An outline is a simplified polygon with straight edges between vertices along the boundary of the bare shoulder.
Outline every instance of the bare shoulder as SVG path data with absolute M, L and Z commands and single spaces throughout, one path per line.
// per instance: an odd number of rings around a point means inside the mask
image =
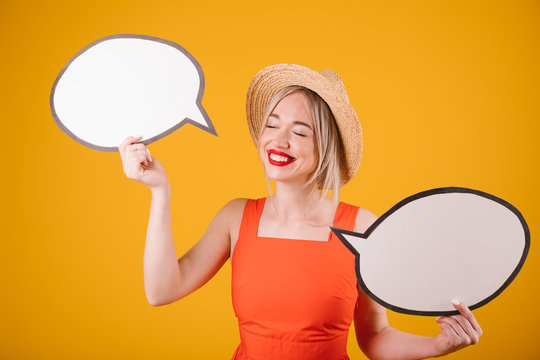
M 219 231 L 226 231 L 228 234 L 228 238 L 232 237 L 236 233 L 237 233 L 241 223 L 242 218 L 243 210 L 245 206 L 247 199 L 233 199 L 224 205 L 218 212 L 210 225 L 209 229 L 215 229 L 213 228 L 222 229 Z
M 242 198 L 238 198 L 232 200 L 225 205 L 222 210 L 227 213 L 229 223 L 230 243 L 230 253 L 229 255 L 232 260 L 233 253 L 238 239 L 245 206 L 248 199 Z
M 237 198 L 232 200 L 225 204 L 219 212 L 219 214 L 229 219 L 230 221 L 241 220 L 246 203 L 248 199 L 244 198 Z
M 378 218 L 375 214 L 368 210 L 364 208 L 359 208 L 356 219 L 355 224 L 354 231 L 362 233 L 366 231 L 376 220 Z
M 225 204 L 218 214 L 219 216 L 224 218 L 228 225 L 231 238 L 233 245 L 235 242 L 234 238 L 237 238 L 239 230 L 243 216 L 244 209 L 248 199 L 244 198 L 237 198 L 232 200 Z

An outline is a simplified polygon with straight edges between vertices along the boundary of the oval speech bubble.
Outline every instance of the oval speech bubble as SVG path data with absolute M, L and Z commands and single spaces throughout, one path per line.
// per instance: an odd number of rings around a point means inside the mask
M 331 229 L 356 257 L 356 272 L 358 281 L 364 292 L 380 304 L 399 313 L 433 316 L 452 315 L 459 313 L 451 306 L 452 299 L 459 299 L 472 310 L 484 305 L 501 293 L 512 281 L 520 270 L 527 256 L 530 244 L 530 233 L 524 218 L 516 208 L 504 200 L 480 191 L 456 187 L 449 187 L 425 191 L 402 200 L 379 218 L 363 234 L 336 228 Z
M 68 62 L 57 77 L 52 89 L 50 101 L 53 116 L 57 124 L 63 131 L 77 142 L 94 149 L 104 151 L 118 151 L 118 145 L 130 135 L 142 135 L 141 143 L 149 144 L 167 135 L 188 123 L 217 136 L 213 125 L 201 104 L 204 88 L 204 75 L 199 64 L 191 54 L 179 45 L 170 41 L 144 35 L 122 34 L 109 36 L 98 40 L 87 46 Z

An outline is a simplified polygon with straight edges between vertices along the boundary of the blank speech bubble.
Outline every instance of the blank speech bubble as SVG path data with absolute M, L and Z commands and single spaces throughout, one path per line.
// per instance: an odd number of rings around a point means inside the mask
M 109 36 L 98 40 L 85 47 L 66 64 L 56 79 L 51 92 L 50 101 L 53 116 L 57 124 L 63 131 L 77 142 L 94 149 L 104 151 L 118 151 L 118 145 L 129 136 L 142 136 L 141 143 L 149 144 L 169 134 L 188 123 L 217 136 L 213 125 L 201 104 L 205 84 L 202 69 L 194 57 L 180 45 L 167 40 L 144 35 L 122 34 Z
M 356 257 L 356 271 L 358 282 L 366 294 L 383 306 L 400 313 L 431 316 L 452 315 L 459 314 L 451 305 L 452 299 L 459 299 L 472 310 L 482 306 L 495 298 L 513 281 L 526 259 L 530 245 L 530 233 L 524 218 L 516 208 L 504 200 L 480 191 L 456 187 L 448 187 L 425 191 L 402 200 L 379 218 L 363 234 L 336 228 L 331 229 Z

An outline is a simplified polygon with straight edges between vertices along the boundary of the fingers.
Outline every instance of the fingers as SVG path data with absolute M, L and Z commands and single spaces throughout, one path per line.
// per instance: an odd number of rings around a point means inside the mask
M 455 329 L 450 323 L 451 321 L 448 320 L 448 318 L 438 318 L 437 317 L 436 322 L 438 322 L 441 328 L 445 330 L 447 334 L 453 337 L 459 337 L 459 335 L 457 331 Z
M 455 316 L 451 317 L 454 318 L 459 324 L 461 328 L 467 336 L 469 340 L 468 344 L 474 344 L 478 343 L 479 337 L 480 335 L 476 332 L 471 324 L 468 320 L 468 319 L 463 316 Z
M 124 168 L 127 159 L 128 151 L 131 146 L 129 146 L 142 138 L 141 136 L 128 136 L 118 147 L 118 148 L 123 164 L 124 162 Z
M 451 325 L 450 325 L 445 321 L 439 321 L 437 320 L 443 332 L 448 336 L 447 339 L 447 346 L 454 351 L 463 347 L 462 344 L 461 340 L 459 336 Z
M 477 336 L 481 336 L 483 332 L 475 317 L 467 306 L 461 302 L 460 301 L 457 305 L 453 304 L 454 308 L 459 311 L 461 315 L 463 315 L 474 329 L 474 331 L 479 335 Z
M 142 138 L 142 136 L 128 136 L 118 147 L 120 152 L 121 152 L 129 145 L 136 142 Z
M 452 345 L 456 350 L 464 347 L 471 344 L 471 339 L 461 326 L 459 322 L 453 317 L 443 317 L 436 320 L 441 326 L 441 328 L 445 329 L 447 333 L 452 339 Z M 446 328 L 442 326 L 446 324 Z
M 133 157 L 137 159 L 137 162 L 146 166 L 150 165 L 149 164 L 148 153 L 146 148 L 144 144 L 140 143 L 135 143 L 137 144 L 133 144 L 129 145 L 127 151 L 132 154 Z
M 147 155 L 146 151 L 142 152 L 141 153 L 140 151 L 133 154 L 133 158 L 136 162 L 138 164 L 145 165 L 143 166 L 147 166 L 149 165 L 148 162 Z
M 136 143 L 143 137 L 139 136 L 128 136 L 118 147 L 122 160 L 124 168 L 124 172 L 128 178 L 134 178 L 146 170 L 141 166 L 148 167 L 152 160 L 149 151 L 143 143 Z
M 459 311 L 460 315 L 457 315 L 437 318 L 436 321 L 440 324 L 441 328 L 451 339 L 452 345 L 456 350 L 469 345 L 478 343 L 479 338 L 482 334 L 482 331 L 472 312 L 461 302 L 453 302 L 455 308 Z

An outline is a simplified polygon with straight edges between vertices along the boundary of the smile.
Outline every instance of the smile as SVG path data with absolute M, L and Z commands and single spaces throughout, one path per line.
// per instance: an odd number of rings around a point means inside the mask
M 285 153 L 274 150 L 269 150 L 267 151 L 268 155 L 268 159 L 270 163 L 271 164 L 277 166 L 285 166 L 295 161 L 297 159 Z

